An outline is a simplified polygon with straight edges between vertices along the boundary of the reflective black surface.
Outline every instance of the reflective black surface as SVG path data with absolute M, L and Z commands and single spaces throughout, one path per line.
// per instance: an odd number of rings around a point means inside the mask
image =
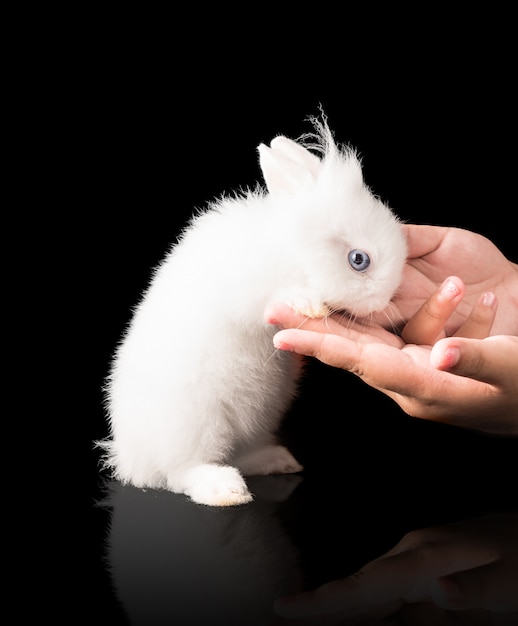
M 242 507 L 215 508 L 195 504 L 183 496 L 164 491 L 138 489 L 112 481 L 101 473 L 93 479 L 89 515 L 95 540 L 89 558 L 92 569 L 92 592 L 87 606 L 104 614 L 106 623 L 136 625 L 156 624 L 256 626 L 281 623 L 272 610 L 277 596 L 313 588 L 331 580 L 347 576 L 396 545 L 409 531 L 518 510 L 516 479 L 517 442 L 409 419 L 382 398 L 371 397 L 372 416 L 331 409 L 341 395 L 358 385 L 351 376 L 316 366 L 311 369 L 300 400 L 288 416 L 282 434 L 306 467 L 300 475 L 248 478 L 256 500 Z M 408 617 L 408 611 L 389 618 L 408 621 L 375 623 L 442 624 L 445 614 L 426 613 L 432 621 L 425 622 L 422 613 Z M 462 614 L 465 624 L 495 624 L 487 611 Z M 298 412 L 302 406 L 315 401 L 319 394 L 326 394 L 321 413 Z M 373 395 L 371 389 L 358 387 L 355 392 L 361 400 Z M 518 574 L 516 562 L 509 575 Z

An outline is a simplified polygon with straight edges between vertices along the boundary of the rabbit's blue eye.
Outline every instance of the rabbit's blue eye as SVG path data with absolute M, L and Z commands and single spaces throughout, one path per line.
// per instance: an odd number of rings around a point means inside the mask
M 370 264 L 370 259 L 369 255 L 365 252 L 358 249 L 354 249 L 349 252 L 348 256 L 348 260 L 352 268 L 358 272 L 362 272 L 366 271 Z

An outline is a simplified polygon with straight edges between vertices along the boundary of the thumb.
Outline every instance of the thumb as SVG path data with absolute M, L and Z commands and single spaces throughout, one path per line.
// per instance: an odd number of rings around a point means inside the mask
M 518 337 L 499 335 L 478 339 L 460 337 L 451 337 L 442 339 L 435 343 L 430 354 L 430 362 L 433 367 L 455 374 L 491 384 L 501 386 L 507 382 L 515 384 L 518 367 Z
M 434 603 L 441 608 L 448 610 L 485 609 L 494 612 L 513 612 L 518 610 L 518 599 L 512 579 L 498 574 L 498 563 L 490 563 L 483 566 L 469 570 L 438 578 L 432 585 L 430 591 Z

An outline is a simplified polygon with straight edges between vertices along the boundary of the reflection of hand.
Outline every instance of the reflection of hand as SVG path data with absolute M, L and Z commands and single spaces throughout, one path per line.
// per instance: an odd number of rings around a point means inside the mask
M 463 611 L 453 623 L 485 624 L 491 622 L 479 621 L 489 613 L 507 614 L 518 610 L 518 513 L 496 515 L 410 532 L 390 551 L 366 565 L 354 575 L 325 584 L 316 590 L 278 599 L 274 607 L 278 615 L 296 621 L 287 623 L 328 625 L 335 624 L 351 624 L 377 619 L 400 614 L 403 623 L 445 624 L 450 611 Z M 437 621 L 415 622 L 416 612 L 423 610 L 422 615 L 437 616 Z M 414 617 L 409 623 L 405 619 L 405 615 Z M 465 609 L 478 609 L 475 614 Z M 468 616 L 476 621 L 464 621 Z
M 518 335 L 518 266 L 507 259 L 490 240 L 476 233 L 464 229 L 422 225 L 405 224 L 403 229 L 407 238 L 409 251 L 401 288 L 387 312 L 394 319 L 396 310 L 403 320 L 409 320 L 423 304 L 439 287 L 447 276 L 452 275 L 460 276 L 467 286 L 461 302 L 447 323 L 445 329 L 447 335 L 453 335 L 469 315 L 480 295 L 488 291 L 494 292 L 499 302 L 498 312 L 490 334 Z
M 494 321 L 498 303 L 492 292 L 482 294 L 457 329 L 456 336 L 440 338 L 449 320 L 462 304 L 466 291 L 465 283 L 453 275 L 441 285 L 407 323 L 400 338 L 377 324 L 368 325 L 334 316 L 325 320 L 310 320 L 296 314 L 283 304 L 271 305 L 266 312 L 266 320 L 284 329 L 275 335 L 274 344 L 277 348 L 315 357 L 325 363 L 354 373 L 367 383 L 393 399 L 405 412 L 415 417 L 439 421 L 495 434 L 518 435 L 518 390 L 516 383 L 518 368 L 518 337 L 503 335 L 487 337 Z

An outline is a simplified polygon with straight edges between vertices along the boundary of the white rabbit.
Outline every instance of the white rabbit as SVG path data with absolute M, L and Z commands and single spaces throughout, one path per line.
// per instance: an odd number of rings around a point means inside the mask
M 283 302 L 307 316 L 320 317 L 341 310 L 360 317 L 385 309 L 398 287 L 406 257 L 406 245 L 398 217 L 365 186 L 358 157 L 352 148 L 337 145 L 325 119 L 312 119 L 315 131 L 296 142 L 280 135 L 257 150 L 266 186 L 219 199 L 194 216 L 155 272 L 116 351 L 105 388 L 110 434 L 100 445 L 104 450 L 104 462 L 115 478 L 138 487 L 163 488 L 189 496 L 196 503 L 218 506 L 245 504 L 253 499 L 243 476 L 294 473 L 303 469 L 287 448 L 277 443 L 276 432 L 297 391 L 302 365 L 295 355 L 274 349 L 272 340 L 277 328 L 266 322 L 263 313 L 270 302 Z

